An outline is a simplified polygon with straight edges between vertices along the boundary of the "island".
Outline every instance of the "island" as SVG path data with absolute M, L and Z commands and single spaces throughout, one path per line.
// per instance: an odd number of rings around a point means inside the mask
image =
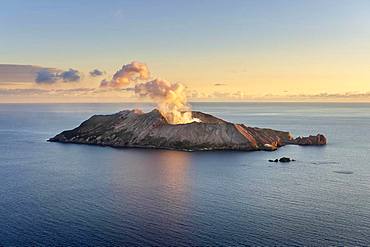
M 145 148 L 166 149 L 188 151 L 213 150 L 229 150 L 252 151 L 263 150 L 272 151 L 282 146 L 291 144 L 296 145 L 325 145 L 327 141 L 325 136 L 321 134 L 313 136 L 294 138 L 289 132 L 276 130 L 265 128 L 252 127 L 241 124 L 232 123 L 199 111 L 192 111 L 192 116 L 196 121 L 185 124 L 170 124 L 159 110 L 155 109 L 147 113 L 137 109 L 133 110 L 126 110 L 110 115 L 95 115 L 90 118 L 74 129 L 64 131 L 47 141 L 54 142 L 98 145 L 122 148 L 132 147 L 139 148 Z

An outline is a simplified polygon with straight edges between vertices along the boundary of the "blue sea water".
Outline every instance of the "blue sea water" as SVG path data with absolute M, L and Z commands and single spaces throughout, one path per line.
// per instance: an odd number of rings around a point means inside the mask
M 290 131 L 294 136 L 322 133 L 327 136 L 329 143 L 323 147 L 286 146 L 274 152 L 182 152 L 162 150 L 122 149 L 85 145 L 47 143 L 47 139 L 64 130 L 74 128 L 93 114 L 107 114 L 139 106 L 132 104 L 0 104 L 0 244 L 5 246 L 44 245 L 82 246 L 91 245 L 189 246 L 282 245 L 370 245 L 370 104 L 298 103 L 194 103 L 192 108 L 212 114 L 230 121 L 256 126 Z M 282 156 L 293 157 L 297 162 L 285 164 L 266 161 Z M 151 105 L 143 105 L 144 110 L 150 110 Z

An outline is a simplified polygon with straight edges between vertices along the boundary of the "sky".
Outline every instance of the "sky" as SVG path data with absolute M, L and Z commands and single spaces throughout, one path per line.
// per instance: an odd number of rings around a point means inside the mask
M 60 1 L 38 0 L 2 0 L 0 4 L 0 102 L 114 102 L 139 100 L 131 90 L 100 87 L 102 80 L 112 80 L 112 76 L 126 64 L 136 61 L 147 64 L 152 78 L 160 78 L 173 82 L 185 84 L 189 101 L 370 101 L 370 0 L 260 0 L 256 1 L 242 0 L 174 0 L 96 1 L 70 0 Z

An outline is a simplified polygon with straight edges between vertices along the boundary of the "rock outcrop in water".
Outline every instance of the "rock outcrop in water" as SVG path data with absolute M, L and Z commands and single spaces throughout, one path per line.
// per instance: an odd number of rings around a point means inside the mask
M 196 111 L 192 112 L 194 118 L 200 119 L 200 122 L 194 122 L 186 124 L 169 124 L 168 122 L 159 111 L 155 109 L 149 113 L 145 113 L 140 110 L 126 110 L 110 115 L 95 115 L 81 124 L 80 126 L 72 130 L 64 131 L 47 141 L 55 142 L 85 144 L 89 144 L 116 147 L 125 147 L 158 148 L 190 151 L 197 150 L 243 150 L 247 151 L 264 150 L 275 151 L 278 147 L 289 144 L 304 145 L 326 145 L 326 138 L 322 135 L 295 138 L 288 132 L 264 128 L 250 127 L 243 124 L 236 124 L 228 122 L 208 114 Z
M 278 163 L 276 162 L 288 163 L 292 161 L 293 161 L 294 163 L 295 159 L 292 159 L 288 157 L 281 157 L 280 159 L 276 159 L 274 160 L 270 159 L 269 162 L 273 162 Z

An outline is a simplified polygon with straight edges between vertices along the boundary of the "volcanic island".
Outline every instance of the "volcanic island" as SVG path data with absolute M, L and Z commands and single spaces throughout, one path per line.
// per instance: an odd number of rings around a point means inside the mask
M 325 135 L 320 134 L 294 138 L 289 132 L 276 130 L 265 128 L 252 127 L 241 124 L 232 123 L 199 111 L 191 111 L 193 121 L 188 123 L 176 124 L 171 123 L 159 110 L 155 109 L 147 113 L 137 109 L 133 110 L 124 110 L 114 114 L 108 115 L 95 115 L 90 118 L 74 129 L 64 131 L 47 141 L 54 142 L 97 145 L 114 147 L 119 148 L 142 148 L 165 149 L 187 151 L 224 150 L 255 151 L 262 150 L 273 151 L 284 145 L 325 145 L 327 142 Z

